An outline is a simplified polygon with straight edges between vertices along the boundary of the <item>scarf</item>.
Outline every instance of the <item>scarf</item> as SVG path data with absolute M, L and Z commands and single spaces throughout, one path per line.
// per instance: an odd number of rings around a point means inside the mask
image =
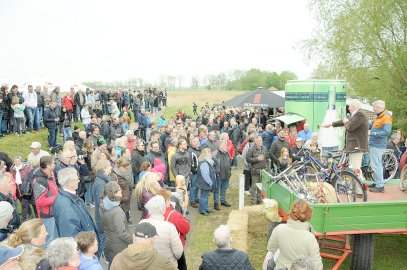
M 17 185 L 23 184 L 22 183 L 22 181 L 20 171 L 23 167 L 23 164 L 19 165 L 21 166 L 16 166 L 14 167 L 16 172 L 15 179 Z
M 205 158 L 205 162 L 206 160 L 212 167 L 214 164 L 214 162 L 212 158 Z
M 108 197 L 104 197 L 102 201 L 103 203 L 104 208 L 108 211 L 120 205 L 120 201 L 111 201 Z

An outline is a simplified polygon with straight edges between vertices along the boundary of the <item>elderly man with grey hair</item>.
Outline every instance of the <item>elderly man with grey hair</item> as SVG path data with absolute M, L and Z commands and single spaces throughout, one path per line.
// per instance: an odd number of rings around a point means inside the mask
M 154 244 L 154 248 L 159 252 L 168 257 L 174 266 L 177 266 L 177 261 L 182 255 L 183 251 L 183 247 L 176 228 L 173 224 L 164 220 L 164 214 L 166 210 L 166 206 L 164 198 L 158 195 L 150 199 L 145 206 L 148 211 L 150 215 L 150 218 L 141 220 L 139 224 L 146 222 L 149 223 L 155 227 L 158 235 L 155 240 Z
M 377 117 L 370 125 L 369 149 L 370 165 L 372 169 L 373 173 L 373 179 L 375 180 L 375 184 L 369 185 L 369 191 L 371 192 L 380 193 L 384 192 L 383 168 L 382 161 L 382 157 L 387 147 L 387 139 L 391 132 L 392 126 L 393 117 L 391 112 L 385 109 L 385 102 L 381 100 L 376 100 L 378 101 L 373 102 L 373 109 Z
M 53 269 L 76 269 L 80 265 L 80 261 L 78 249 L 76 239 L 69 237 L 61 237 L 63 238 L 58 238 L 52 241 L 49 246 L 47 252 L 47 258 L 50 265 Z
M 361 104 L 359 100 L 353 99 L 347 105 L 351 116 L 346 117 L 342 120 L 337 121 L 330 123 L 326 123 L 321 126 L 326 127 L 332 126 L 335 127 L 344 126 L 346 131 L 345 136 L 345 146 L 344 151 L 349 153 L 349 168 L 353 169 L 358 175 L 360 179 L 363 179 L 363 175 L 361 172 L 361 166 L 362 162 L 363 154 L 368 151 L 368 142 L 367 142 L 369 126 L 369 120 L 367 114 L 361 109 Z
M 204 253 L 202 257 L 202 263 L 199 269 L 202 270 L 225 270 L 229 269 L 240 270 L 249 270 L 254 269 L 251 264 L 250 260 L 247 254 L 242 251 L 236 249 L 232 247 L 232 241 L 231 232 L 230 228 L 226 225 L 220 225 L 215 231 L 213 241 L 218 248 L 217 250 L 210 252 Z
M 56 198 L 53 205 L 53 212 L 57 229 L 60 237 L 75 237 L 79 232 L 86 231 L 96 231 L 95 225 L 83 201 L 76 193 L 76 189 L 78 188 L 79 180 L 79 176 L 75 168 L 69 167 L 60 170 L 57 177 L 60 187 Z

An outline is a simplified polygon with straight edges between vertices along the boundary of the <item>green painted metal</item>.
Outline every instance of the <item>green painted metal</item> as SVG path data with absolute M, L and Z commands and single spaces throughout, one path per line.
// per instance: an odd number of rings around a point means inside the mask
M 407 233 L 407 200 L 403 201 L 389 202 L 338 203 L 332 204 L 315 204 L 310 206 L 313 208 L 313 217 L 310 221 L 317 233 L 325 235 L 328 233 L 333 234 L 343 232 L 350 232 L 357 233 L 357 231 L 376 231 L 376 232 L 392 230 L 405 230 Z M 262 187 L 268 198 L 273 198 L 279 203 L 279 207 L 288 213 L 292 203 L 297 199 L 296 195 L 284 187 L 271 181 L 272 177 L 268 172 L 262 171 L 261 177 L 262 181 Z

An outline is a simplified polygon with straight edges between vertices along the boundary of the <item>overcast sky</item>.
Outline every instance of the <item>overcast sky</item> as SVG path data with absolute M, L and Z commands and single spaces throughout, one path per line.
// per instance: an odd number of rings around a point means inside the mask
M 161 74 L 185 75 L 185 85 L 190 83 L 189 77 L 195 74 L 199 76 L 238 69 L 247 70 L 251 68 L 280 72 L 286 69 L 295 72 L 300 79 L 306 79 L 312 72 L 312 66 L 307 66 L 299 45 L 300 41 L 311 36 L 313 21 L 307 7 L 307 0 L 247 0 L 243 1 L 211 0 L 162 0 L 128 1 L 112 0 L 108 1 L 94 0 L 62 1 L 48 0 L 32 1 L 0 0 L 0 78 L 12 80 L 23 81 L 40 76 L 80 82 L 95 80 L 123 80 L 132 77 L 141 77 L 153 83 Z

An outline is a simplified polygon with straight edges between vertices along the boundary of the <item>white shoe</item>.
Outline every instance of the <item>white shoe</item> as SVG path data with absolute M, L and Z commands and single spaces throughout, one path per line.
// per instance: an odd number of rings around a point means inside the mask
M 244 193 L 249 196 L 250 196 L 250 191 L 245 191 Z

